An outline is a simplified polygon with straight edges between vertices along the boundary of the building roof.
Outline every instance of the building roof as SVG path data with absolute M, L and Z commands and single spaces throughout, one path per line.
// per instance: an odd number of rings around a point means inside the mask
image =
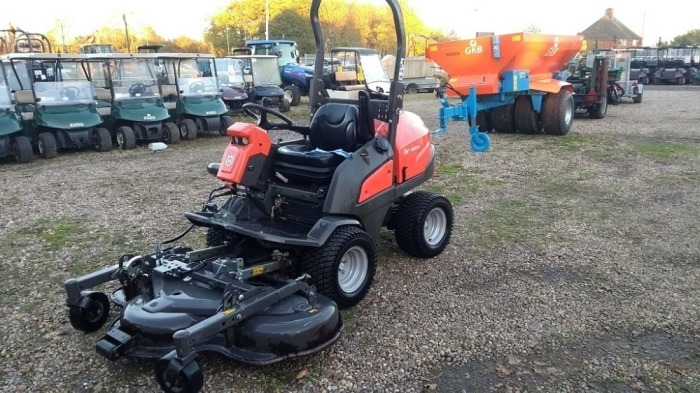
M 581 32 L 579 34 L 584 36 L 585 39 L 590 40 L 598 39 L 609 40 L 624 39 L 641 40 L 642 38 L 614 17 L 614 13 L 612 8 L 607 8 L 605 14 L 605 15 Z

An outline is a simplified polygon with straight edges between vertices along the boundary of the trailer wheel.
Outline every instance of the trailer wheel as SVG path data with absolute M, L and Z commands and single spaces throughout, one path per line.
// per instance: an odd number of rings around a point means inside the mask
M 228 128 L 234 124 L 234 121 L 232 117 L 225 115 L 220 117 L 220 125 L 219 134 L 226 137 Z
M 601 102 L 592 106 L 588 109 L 589 117 L 595 119 L 602 119 L 606 116 L 608 107 L 607 102 L 607 97 L 605 96 L 601 98 Z
M 418 87 L 417 85 L 412 83 L 413 84 L 409 84 L 406 88 L 406 93 L 411 94 L 417 94 L 418 92 Z
M 289 84 L 284 87 L 284 98 L 288 100 L 291 106 L 297 106 L 301 99 L 301 92 L 298 86 L 293 84 Z
M 574 102 L 572 94 L 566 90 L 562 90 L 556 94 L 548 93 L 544 98 L 542 114 L 543 126 L 545 133 L 552 135 L 564 135 L 568 133 L 572 125 L 574 118 Z
M 642 101 L 643 94 L 640 93 L 633 97 L 633 103 L 641 103 Z
M 513 103 L 508 105 L 502 106 L 492 109 L 491 110 L 491 121 L 496 132 L 511 133 L 515 131 L 514 107 Z
M 171 122 L 165 122 L 163 125 L 163 141 L 167 144 L 178 144 L 181 140 L 180 136 L 180 132 L 176 124 Z
M 362 300 L 372 284 L 376 269 L 376 245 L 374 241 L 363 229 L 352 226 L 343 226 L 335 229 L 323 246 L 308 252 L 301 258 L 300 270 L 311 275 L 310 283 L 316 286 L 318 291 L 336 302 L 339 308 L 344 309 L 354 306 Z
M 532 107 L 532 101 L 530 97 L 525 95 L 521 95 L 516 98 L 515 102 L 514 115 L 516 128 L 521 133 L 532 134 L 541 133 L 542 126 L 537 114 Z
M 197 135 L 197 128 L 195 122 L 191 119 L 183 119 L 179 126 L 181 139 L 192 140 L 196 139 Z
M 115 137 L 118 147 L 123 150 L 132 149 L 136 147 L 136 139 L 135 134 L 132 128 L 127 126 L 121 126 L 116 129 L 116 133 Z
M 57 153 L 57 144 L 55 136 L 49 132 L 43 132 L 38 135 L 37 146 L 40 157 L 45 158 L 52 158 L 56 157 Z
M 409 255 L 420 258 L 431 258 L 436 256 L 444 250 L 450 241 L 454 216 L 451 204 L 446 198 L 440 195 L 424 191 L 418 191 L 410 194 L 402 201 L 398 211 L 395 232 L 395 237 L 399 247 Z
M 12 145 L 12 151 L 14 158 L 17 163 L 30 163 L 33 159 L 33 153 L 32 148 L 31 141 L 28 137 L 24 136 L 18 136 L 13 138 Z

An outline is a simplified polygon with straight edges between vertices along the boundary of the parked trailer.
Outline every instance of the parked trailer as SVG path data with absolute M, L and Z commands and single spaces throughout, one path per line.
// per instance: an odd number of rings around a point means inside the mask
M 567 63 L 581 48 L 583 41 L 581 36 L 563 36 L 526 33 L 519 33 L 481 37 L 465 40 L 429 44 L 425 56 L 440 66 L 449 77 L 445 82 L 446 91 L 437 93 L 443 106 L 439 109 L 440 127 L 436 133 L 446 132 L 448 120 L 469 121 L 473 145 L 488 138 L 474 138 L 480 130 L 488 131 L 534 133 L 544 132 L 553 135 L 564 135 L 570 130 L 574 117 L 574 103 L 571 84 L 554 78 L 554 74 L 565 68 Z M 461 104 L 452 105 L 447 101 L 449 96 L 461 98 Z
M 426 60 L 425 56 L 409 57 L 404 60 L 403 77 L 402 81 L 406 87 L 406 93 L 412 94 L 420 92 L 432 92 L 439 87 L 440 82 L 434 75 L 438 67 L 434 62 Z M 382 63 L 389 76 L 395 64 L 395 57 L 392 55 L 387 55 L 382 58 Z

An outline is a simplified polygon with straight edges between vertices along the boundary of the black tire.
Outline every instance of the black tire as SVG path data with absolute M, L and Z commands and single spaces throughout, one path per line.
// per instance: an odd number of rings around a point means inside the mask
M 310 283 L 316 286 L 318 292 L 332 299 L 342 309 L 352 307 L 362 300 L 371 286 L 373 281 L 376 269 L 376 245 L 373 239 L 361 228 L 350 226 L 337 227 L 322 247 L 307 252 L 302 258 L 300 265 L 301 272 L 307 273 L 311 275 Z M 348 273 L 344 274 L 347 267 Z
M 57 156 L 57 144 L 55 136 L 49 132 L 43 132 L 38 135 L 37 140 L 37 146 L 40 157 L 45 158 L 53 158 Z
M 564 135 L 568 133 L 573 123 L 575 106 L 572 94 L 566 90 L 562 90 L 556 94 L 548 93 L 544 98 L 542 114 L 542 122 L 545 133 L 552 135 Z
M 419 90 L 417 85 L 415 84 L 409 84 L 406 88 L 406 93 L 409 94 L 417 94 Z
M 131 127 L 125 126 L 121 126 L 116 129 L 115 138 L 117 146 L 121 149 L 125 150 L 132 149 L 136 147 L 136 139 L 134 131 Z
M 644 94 L 637 94 L 637 95 L 633 97 L 633 103 L 642 103 L 643 95 Z
M 232 117 L 225 115 L 220 117 L 220 127 L 219 131 L 220 135 L 225 136 L 227 135 L 227 131 L 230 126 L 234 124 L 234 121 Z
M 192 140 L 196 139 L 197 135 L 197 128 L 195 122 L 191 119 L 185 119 L 181 121 L 179 128 L 181 139 Z
M 291 84 L 284 87 L 285 97 L 290 103 L 291 106 L 297 106 L 300 102 L 302 94 L 298 86 L 294 85 L 295 84 Z
M 92 292 L 84 296 L 79 299 L 80 305 L 73 305 L 69 306 L 69 319 L 72 326 L 76 329 L 88 333 L 99 330 L 105 323 L 109 315 L 109 301 L 106 295 L 101 292 Z
M 516 128 L 520 133 L 533 134 L 537 134 L 541 132 L 542 127 L 538 113 L 534 111 L 531 98 L 526 95 L 520 95 L 515 99 L 514 115 Z
M 18 163 L 30 163 L 33 159 L 33 151 L 31 141 L 28 137 L 24 136 L 17 136 L 13 138 L 12 143 L 11 149 L 14 159 Z
M 434 193 L 423 191 L 419 191 L 409 194 L 402 202 L 396 217 L 395 238 L 400 248 L 413 257 L 424 258 L 431 258 L 437 256 L 446 248 L 450 241 L 454 216 L 451 204 L 445 197 Z
M 685 83 L 685 78 L 683 77 L 680 77 L 676 78 L 676 84 L 679 85 L 684 85 Z
M 218 228 L 208 228 L 206 235 L 206 246 L 209 247 L 219 246 L 227 244 L 233 244 L 237 242 L 239 238 L 235 233 Z
M 195 393 L 201 390 L 204 382 L 202 369 L 196 361 L 192 361 L 184 367 L 181 360 L 176 358 L 175 355 L 168 354 L 157 361 L 155 368 L 155 375 L 158 383 L 163 391 L 169 393 Z M 172 363 L 173 367 L 169 367 Z
M 207 126 L 206 122 L 203 118 L 199 117 L 195 117 L 195 124 L 197 132 L 197 136 L 200 137 L 206 134 L 208 130 L 207 131 Z
M 287 99 L 283 98 L 282 98 L 279 104 L 279 111 L 283 113 L 290 111 L 291 107 L 290 103 Z
M 607 102 L 607 97 L 605 96 L 601 98 L 601 102 L 590 107 L 588 111 L 590 118 L 597 119 L 602 119 L 606 116 L 608 107 Z
M 180 131 L 177 126 L 177 125 L 171 122 L 164 122 L 162 129 L 163 141 L 167 144 L 178 144 L 180 141 Z
M 96 151 L 101 152 L 106 152 L 111 150 L 112 146 L 112 141 L 111 136 L 109 132 L 106 128 L 98 127 L 93 132 L 92 139 L 93 143 L 93 147 Z
M 493 131 L 493 126 L 491 120 L 491 116 L 490 111 L 485 111 L 483 110 L 478 112 L 477 111 L 476 122 L 479 127 L 479 131 L 484 132 L 489 132 Z
M 503 133 L 510 133 L 515 132 L 514 105 L 509 104 L 507 105 L 498 107 L 491 109 L 491 121 L 495 131 Z
M 641 80 L 642 85 L 646 85 L 650 84 L 650 80 L 649 77 L 646 77 L 642 78 L 642 82 Z

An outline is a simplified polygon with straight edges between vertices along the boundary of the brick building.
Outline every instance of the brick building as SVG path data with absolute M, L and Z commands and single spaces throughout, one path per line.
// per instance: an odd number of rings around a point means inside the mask
M 642 37 L 635 33 L 614 17 L 614 12 L 612 8 L 608 8 L 605 12 L 604 16 L 578 34 L 584 37 L 588 49 L 607 49 L 624 48 L 642 45 Z

